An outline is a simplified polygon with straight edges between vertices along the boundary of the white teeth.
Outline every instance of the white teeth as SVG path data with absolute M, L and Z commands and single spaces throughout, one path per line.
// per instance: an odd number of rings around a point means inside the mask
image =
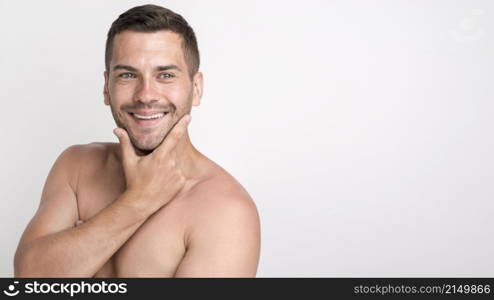
M 154 114 L 156 115 L 145 116 L 134 113 L 133 112 L 133 116 L 139 119 L 154 119 L 163 117 L 165 115 L 164 113 Z

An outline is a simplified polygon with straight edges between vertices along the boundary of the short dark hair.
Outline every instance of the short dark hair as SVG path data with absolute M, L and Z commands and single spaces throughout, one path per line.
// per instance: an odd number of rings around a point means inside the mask
M 182 37 L 182 48 L 184 52 L 185 60 L 188 66 L 189 74 L 192 77 L 199 69 L 200 60 L 198 47 L 196 37 L 193 30 L 182 16 L 164 7 L 149 4 L 140 6 L 133 7 L 122 14 L 112 23 L 107 36 L 105 52 L 105 66 L 107 71 L 109 71 L 111 58 L 113 49 L 113 42 L 114 38 L 117 34 L 127 30 L 142 32 L 154 32 L 162 30 L 168 30 L 178 34 Z

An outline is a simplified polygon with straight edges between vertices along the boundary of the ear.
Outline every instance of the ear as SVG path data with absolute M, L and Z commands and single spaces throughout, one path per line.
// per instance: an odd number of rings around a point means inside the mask
M 203 91 L 203 76 L 202 72 L 196 72 L 196 73 L 193 77 L 192 83 L 193 85 L 193 98 L 192 105 L 195 106 L 199 106 L 202 97 Z
M 110 99 L 108 86 L 109 82 L 109 75 L 107 71 L 105 71 L 104 74 L 104 81 L 105 79 L 104 86 L 103 94 L 104 96 L 104 104 L 106 105 L 110 105 Z

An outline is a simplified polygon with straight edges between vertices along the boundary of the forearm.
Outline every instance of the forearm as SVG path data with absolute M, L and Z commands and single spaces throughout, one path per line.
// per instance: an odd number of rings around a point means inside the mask
M 153 212 L 132 205 L 136 196 L 130 193 L 124 193 L 117 200 L 80 226 L 67 229 L 63 231 L 48 235 L 30 242 L 19 248 L 15 258 L 15 277 L 92 277 L 131 236 L 145 221 Z

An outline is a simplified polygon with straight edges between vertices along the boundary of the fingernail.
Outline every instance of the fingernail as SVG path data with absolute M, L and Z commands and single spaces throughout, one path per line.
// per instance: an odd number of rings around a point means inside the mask
M 191 119 L 191 115 L 189 113 L 187 116 L 186 114 L 186 118 L 185 116 L 187 122 L 190 123 Z
M 119 132 L 118 128 L 115 128 L 113 131 L 114 134 L 118 137 L 119 136 Z

